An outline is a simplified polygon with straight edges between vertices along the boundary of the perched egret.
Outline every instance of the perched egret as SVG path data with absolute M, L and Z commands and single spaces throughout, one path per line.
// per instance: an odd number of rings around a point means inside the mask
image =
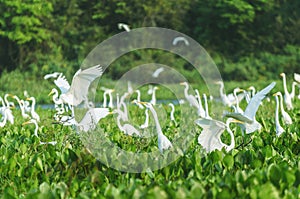
M 288 110 L 292 110 L 293 109 L 292 100 L 291 96 L 287 89 L 286 81 L 286 77 L 285 73 L 281 73 L 280 75 L 283 79 L 284 96 L 284 101 Z
M 292 124 L 292 120 L 289 114 L 284 110 L 283 103 L 283 98 L 281 92 L 278 92 L 273 95 L 275 96 L 279 96 L 280 98 L 280 106 L 281 114 L 283 118 L 284 123 L 289 125 Z
M 295 95 L 295 87 L 296 87 L 298 83 L 297 82 L 293 82 L 292 85 L 292 90 L 290 94 L 291 98 L 294 99 Z
M 243 133 L 243 135 L 245 131 L 247 135 L 257 130 L 260 130 L 262 126 L 261 125 L 256 119 L 255 116 L 258 109 L 261 103 L 261 102 L 271 90 L 275 87 L 276 83 L 274 82 L 272 82 L 272 83 L 259 92 L 255 94 L 256 95 L 252 97 L 243 114 L 239 113 L 227 113 L 225 116 L 234 118 L 245 123 L 241 124 L 242 129 Z
M 142 129 L 148 128 L 149 124 L 149 116 L 148 109 L 145 109 L 145 120 L 144 124 L 143 124 L 139 127 Z M 140 105 L 142 104 L 138 103 L 136 104 L 140 104 Z
M 163 153 L 163 150 L 168 150 L 166 149 L 172 148 L 172 145 L 168 138 L 163 134 L 158 118 L 156 111 L 154 109 L 152 104 L 147 102 L 140 102 L 138 103 L 142 103 L 145 107 L 149 109 L 152 114 L 152 115 L 154 119 L 158 136 L 158 147 L 161 153 Z
M 275 115 L 275 123 L 276 135 L 279 136 L 283 133 L 285 132 L 285 131 L 280 124 L 279 119 L 279 102 L 278 97 L 279 96 L 275 95 L 276 106 Z
M 141 100 L 141 94 L 140 90 L 139 91 L 138 89 L 134 91 L 137 93 L 137 100 L 136 98 L 137 102 L 140 102 Z M 136 103 L 139 107 L 140 109 L 144 109 L 143 105 L 139 104 L 141 103 Z
M 235 99 L 235 105 L 236 113 L 238 113 L 243 114 L 244 112 L 239 106 L 239 101 L 237 96 L 237 92 L 243 92 L 244 90 L 239 88 L 235 88 L 233 91 L 233 92 Z
M 122 30 L 121 29 L 123 28 L 127 33 L 128 31 L 129 33 L 130 29 L 129 25 L 128 25 L 124 23 L 118 23 L 118 29 Z
M 165 68 L 161 67 L 157 69 L 153 72 L 152 77 L 157 78 L 158 78 L 158 77 L 160 74 L 161 73 L 165 70 L 163 69 Z
M 21 114 L 24 119 L 29 119 L 30 117 L 25 111 L 24 104 L 24 100 L 20 100 L 18 96 L 14 95 L 10 95 L 12 94 L 9 95 L 13 97 L 12 98 L 16 100 L 18 102 L 21 112 Z
M 40 117 L 35 110 L 35 107 L 36 101 L 34 97 L 30 97 L 25 100 L 30 100 L 31 102 L 31 107 L 30 114 L 31 112 L 31 117 L 37 121 L 38 123 L 40 121 Z
M 225 92 L 224 94 L 224 85 L 223 81 L 218 81 L 214 83 L 221 85 L 220 86 L 220 95 L 222 102 L 225 106 L 229 106 L 230 107 L 236 103 L 236 99 L 232 93 L 227 95 L 226 94 Z M 244 97 L 244 95 L 243 94 L 237 96 L 238 98 L 239 103 Z
M 189 102 L 190 106 L 193 106 L 197 108 L 198 110 L 199 106 L 198 102 L 195 96 L 193 95 L 188 94 L 189 86 L 190 85 L 186 82 L 182 82 L 179 84 L 185 86 L 184 93 L 186 100 Z
M 127 88 L 129 94 L 132 94 L 134 91 L 131 84 L 131 81 L 129 81 L 127 82 L 128 86 L 128 90 Z
M 150 102 L 152 105 L 156 105 L 156 90 L 159 90 L 159 87 L 155 86 L 154 86 L 152 90 L 152 97 Z
M 37 119 L 32 119 L 34 118 L 30 119 L 29 121 L 23 123 L 22 125 L 30 124 L 34 124 L 35 125 L 34 136 L 39 137 L 38 134 L 39 125 L 38 127 L 38 121 L 35 120 Z M 41 145 L 45 144 L 49 144 L 56 145 L 57 143 L 56 141 L 53 141 L 49 142 L 40 142 Z
M 174 111 L 175 113 L 175 107 L 173 103 L 170 103 L 167 105 L 171 107 L 170 118 L 170 120 L 175 122 Z
M 205 107 L 205 118 L 208 119 L 212 119 L 209 114 L 208 106 L 207 97 L 205 93 L 204 92 L 203 96 Z
M 250 86 L 247 90 L 250 90 L 251 92 L 251 97 L 250 95 L 251 99 L 256 93 L 256 90 L 254 86 Z
M 205 115 L 205 111 L 202 105 L 202 103 L 198 89 L 195 89 L 196 96 L 195 94 L 195 96 L 198 101 L 198 113 L 197 111 L 198 116 L 203 117 L 204 119 Z
M 140 136 L 140 132 L 133 126 L 132 125 L 127 123 L 122 125 L 120 121 L 121 119 L 122 110 L 121 112 L 119 109 L 115 109 L 113 112 L 118 114 L 117 119 L 117 124 L 119 129 L 127 135 L 133 136 L 131 135 L 136 134 L 138 136 Z
M 184 42 L 185 45 L 188 46 L 189 46 L 189 42 L 188 41 L 185 37 L 179 36 L 180 37 L 176 37 L 174 38 L 172 43 L 174 46 L 178 44 L 177 43 L 181 41 Z
M 48 95 L 48 96 L 52 95 L 52 99 L 56 107 L 57 106 L 64 104 L 63 103 L 63 101 L 59 98 L 59 94 L 57 89 L 55 88 L 53 88 L 49 94 Z
M 103 106 L 104 108 L 108 107 L 113 108 L 113 100 L 112 93 L 116 90 L 112 89 L 106 88 L 105 87 L 101 87 L 101 91 L 102 90 L 104 91 L 103 96 Z M 107 96 L 109 96 L 109 100 L 110 100 L 107 106 Z
M 224 147 L 227 152 L 228 152 L 233 149 L 235 145 L 235 141 L 233 133 L 230 128 L 229 125 L 234 122 L 237 123 L 241 123 L 241 122 L 232 118 L 228 118 L 225 123 L 216 120 L 204 118 L 199 118 L 194 122 L 198 125 L 203 128 L 203 129 L 198 138 L 198 143 L 205 149 L 207 153 L 211 152 L 215 150 L 220 150 Z M 230 134 L 231 140 L 230 145 L 227 145 L 222 142 L 221 137 L 221 136 L 226 129 L 229 134 Z
M 11 110 L 5 105 L 4 101 L 0 96 L 0 100 L 2 103 L 2 107 L 0 107 L 0 114 L 2 115 L 2 119 L 1 119 L 2 121 L 0 123 L 0 127 L 4 127 L 6 124 L 8 120 L 11 124 L 14 124 L 14 117 Z

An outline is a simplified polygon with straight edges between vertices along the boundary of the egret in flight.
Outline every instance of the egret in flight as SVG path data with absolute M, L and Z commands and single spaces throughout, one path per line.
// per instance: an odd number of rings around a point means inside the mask
M 174 46 L 177 45 L 178 42 L 185 42 L 183 43 L 187 46 L 189 46 L 189 42 L 185 37 L 179 36 L 180 37 L 176 37 L 174 38 L 172 43 Z
M 121 29 L 123 28 L 126 32 L 130 32 L 130 28 L 128 24 L 122 23 L 118 23 L 118 29 L 122 30 Z
M 102 68 L 99 64 L 95 66 L 91 67 L 83 70 L 81 69 L 78 70 L 73 77 L 71 85 L 67 92 L 63 93 L 60 95 L 60 99 L 66 104 L 73 106 L 77 106 L 84 101 L 88 107 L 88 102 L 87 97 L 88 93 L 88 89 L 90 85 L 94 80 L 102 75 L 103 71 L 102 72 Z
M 276 83 L 274 82 L 273 82 L 259 92 L 255 94 L 256 95 L 252 97 L 249 103 L 246 108 L 244 113 L 228 113 L 224 116 L 229 117 L 231 117 L 243 122 L 245 123 L 241 124 L 242 129 L 243 133 L 243 135 L 245 131 L 247 135 L 257 130 L 260 130 L 261 128 L 261 124 L 256 120 L 255 116 L 258 109 L 261 103 L 261 102 L 271 90 L 275 87 Z
M 158 78 L 158 77 L 160 74 L 161 73 L 165 70 L 163 69 L 165 68 L 161 67 L 157 69 L 153 72 L 152 77 L 157 78 Z
M 209 153 L 215 150 L 221 150 L 223 147 L 228 152 L 233 149 L 234 149 L 235 145 L 235 141 L 233 132 L 232 131 L 229 127 L 230 123 L 243 123 L 240 121 L 236 120 L 232 118 L 228 118 L 224 124 L 223 122 L 217 120 L 204 118 L 200 118 L 196 120 L 195 121 L 196 124 L 203 128 L 203 129 L 198 138 L 198 143 L 205 149 L 207 153 Z M 228 132 L 231 138 L 230 145 L 227 145 L 222 142 L 221 137 L 225 130 Z

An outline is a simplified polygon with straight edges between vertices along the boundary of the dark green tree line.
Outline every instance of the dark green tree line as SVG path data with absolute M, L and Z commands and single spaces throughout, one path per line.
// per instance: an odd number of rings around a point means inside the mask
M 244 71 L 251 71 L 256 74 L 261 69 L 269 70 L 273 66 L 261 66 L 267 63 L 270 64 L 279 62 L 283 64 L 283 69 L 294 70 L 299 63 L 299 55 L 300 37 L 299 33 L 300 25 L 300 2 L 296 0 L 199 0 L 192 1 L 188 0 L 169 1 L 165 0 L 105 0 L 101 1 L 89 0 L 75 0 L 61 1 L 55 0 L 45 1 L 33 0 L 24 2 L 19 0 L 11 1 L 0 0 L 0 62 L 0 72 L 4 70 L 10 71 L 15 69 L 24 70 L 30 70 L 34 73 L 44 73 L 63 68 L 66 71 L 73 72 L 74 66 L 78 67 L 89 51 L 103 40 L 119 32 L 117 26 L 119 22 L 127 23 L 133 28 L 148 26 L 155 26 L 169 28 L 185 33 L 195 39 L 209 51 L 216 59 L 217 64 L 221 66 L 221 72 L 230 75 L 230 71 L 238 69 L 241 78 L 245 78 Z M 266 56 L 278 55 L 280 60 L 264 62 Z M 255 62 L 254 67 L 241 65 L 253 64 L 251 57 L 260 60 Z M 115 78 L 119 75 L 118 71 L 110 74 Z M 282 56 L 291 56 L 283 61 Z M 275 71 L 270 70 L 270 75 Z

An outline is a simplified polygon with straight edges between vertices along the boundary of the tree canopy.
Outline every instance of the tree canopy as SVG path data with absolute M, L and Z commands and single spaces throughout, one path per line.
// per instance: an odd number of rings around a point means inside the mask
M 228 74 L 230 79 L 236 77 L 231 72 L 239 73 L 239 78 L 245 79 L 247 71 L 256 73 L 260 70 L 268 70 L 269 75 L 277 71 L 271 68 L 278 63 L 283 64 L 280 69 L 295 71 L 299 65 L 300 27 L 300 1 L 294 0 L 197 0 L 193 1 L 187 0 L 170 1 L 166 0 L 129 0 L 125 1 L 119 0 L 105 0 L 101 1 L 89 0 L 76 0 L 62 1 L 54 0 L 44 1 L 38 0 L 22 1 L 18 0 L 12 1 L 0 0 L 0 58 L 0 73 L 4 70 L 10 71 L 15 69 L 30 70 L 34 73 L 43 73 L 61 69 L 72 72 L 72 66 L 78 66 L 90 50 L 103 40 L 119 32 L 117 24 L 121 22 L 129 24 L 133 28 L 152 26 L 169 28 L 189 35 L 201 44 L 215 59 L 222 73 Z M 110 74 L 112 78 L 116 78 L 120 73 L 116 72 Z M 119 69 L 121 71 L 121 63 Z

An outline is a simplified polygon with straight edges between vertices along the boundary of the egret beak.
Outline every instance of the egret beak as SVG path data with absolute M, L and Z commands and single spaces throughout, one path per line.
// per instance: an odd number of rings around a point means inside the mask
M 49 96 L 53 94 L 54 92 L 52 89 L 51 92 L 47 95 Z M 28 101 L 28 98 L 27 99 Z
M 148 102 L 144 102 L 140 101 L 136 103 L 138 103 L 144 105 Z
M 286 75 L 284 73 L 280 73 L 280 76 L 284 77 L 282 76 Z
M 27 121 L 27 122 L 22 123 L 22 126 L 33 123 L 31 121 Z
M 244 122 L 234 119 L 232 122 L 237 123 L 244 124 Z
M 30 97 L 26 98 L 27 101 L 32 99 L 28 98 Z
M 278 96 L 279 94 L 279 92 L 277 92 L 272 95 L 274 96 Z
M 180 82 L 180 85 L 184 85 L 186 83 L 184 82 Z

